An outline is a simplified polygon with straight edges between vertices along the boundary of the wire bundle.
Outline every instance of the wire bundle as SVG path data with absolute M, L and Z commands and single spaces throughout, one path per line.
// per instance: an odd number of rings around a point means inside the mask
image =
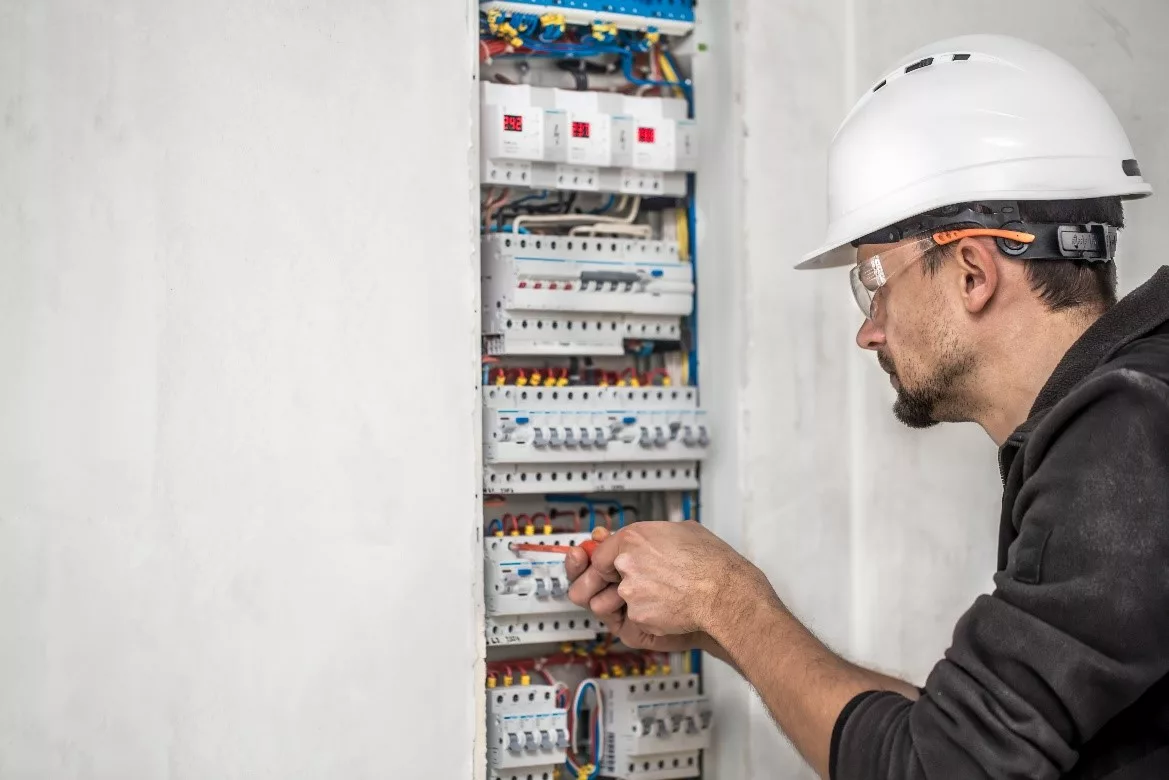
M 574 692 L 572 705 L 569 709 L 569 719 L 568 726 L 571 736 L 571 746 L 567 754 L 566 765 L 570 772 L 571 780 L 593 780 L 598 777 L 604 755 L 603 722 L 603 698 L 596 680 L 588 678 L 580 683 Z M 589 691 L 594 694 L 595 704 L 588 714 L 589 728 L 589 747 L 588 758 L 583 762 L 579 759 L 577 744 L 577 726 L 582 716 L 582 706 Z

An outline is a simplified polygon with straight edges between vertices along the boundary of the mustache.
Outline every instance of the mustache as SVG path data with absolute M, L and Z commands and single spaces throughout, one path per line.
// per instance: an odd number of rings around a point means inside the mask
M 888 374 L 896 374 L 896 368 L 891 358 L 884 352 L 878 351 L 877 354 L 877 360 L 881 368 Z

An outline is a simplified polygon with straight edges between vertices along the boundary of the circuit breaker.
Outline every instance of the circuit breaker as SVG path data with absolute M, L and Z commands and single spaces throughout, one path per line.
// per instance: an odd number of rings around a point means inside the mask
M 662 387 L 639 389 L 585 387 L 566 389 L 485 388 L 484 423 L 485 461 L 490 464 L 638 463 L 694 462 L 705 458 L 710 442 L 710 431 L 705 412 L 698 408 L 694 389 Z
M 492 780 L 552 780 L 557 768 L 563 764 L 569 741 L 567 711 L 557 704 L 557 688 L 547 685 L 520 685 L 487 688 L 488 722 L 488 746 L 489 764 Z
M 494 234 L 483 241 L 483 330 L 492 342 L 492 354 L 622 354 L 625 339 L 678 340 L 681 330 L 681 319 L 693 312 L 694 288 L 690 266 L 679 258 L 677 242 L 610 238 L 545 238 Z
M 676 98 L 631 96 L 600 93 L 585 93 L 526 85 L 486 83 L 482 84 L 483 181 L 494 184 L 659 196 L 678 196 L 686 194 L 686 173 L 697 168 L 698 139 L 696 122 L 688 118 L 685 101 Z
M 710 746 L 713 713 L 708 698 L 700 694 L 698 677 L 689 673 L 666 676 L 601 680 L 599 686 L 605 699 L 604 726 L 606 753 L 602 768 L 602 776 L 634 780 L 673 780 L 698 776 L 700 751 Z

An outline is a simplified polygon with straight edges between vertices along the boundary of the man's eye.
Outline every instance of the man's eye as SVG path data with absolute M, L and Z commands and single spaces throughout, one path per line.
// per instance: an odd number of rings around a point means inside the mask
M 879 287 L 878 275 L 875 268 L 871 265 L 866 265 L 861 268 L 860 275 L 860 279 L 864 287 L 871 292 L 875 292 Z

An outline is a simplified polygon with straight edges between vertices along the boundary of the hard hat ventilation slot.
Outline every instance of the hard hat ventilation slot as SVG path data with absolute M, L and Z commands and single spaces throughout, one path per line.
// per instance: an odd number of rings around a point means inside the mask
M 917 62 L 905 67 L 904 73 L 908 74 L 912 72 L 932 65 L 934 61 L 934 57 L 927 57 Z
M 971 54 L 965 53 L 967 54 L 954 54 L 952 57 L 952 61 L 966 61 L 971 59 Z
M 1128 176 L 1137 177 L 1141 176 L 1141 172 L 1137 159 L 1127 159 L 1122 161 L 1122 168 L 1124 173 Z
M 887 80 L 883 80 L 873 88 L 872 91 L 874 93 L 882 88 L 887 85 Z

